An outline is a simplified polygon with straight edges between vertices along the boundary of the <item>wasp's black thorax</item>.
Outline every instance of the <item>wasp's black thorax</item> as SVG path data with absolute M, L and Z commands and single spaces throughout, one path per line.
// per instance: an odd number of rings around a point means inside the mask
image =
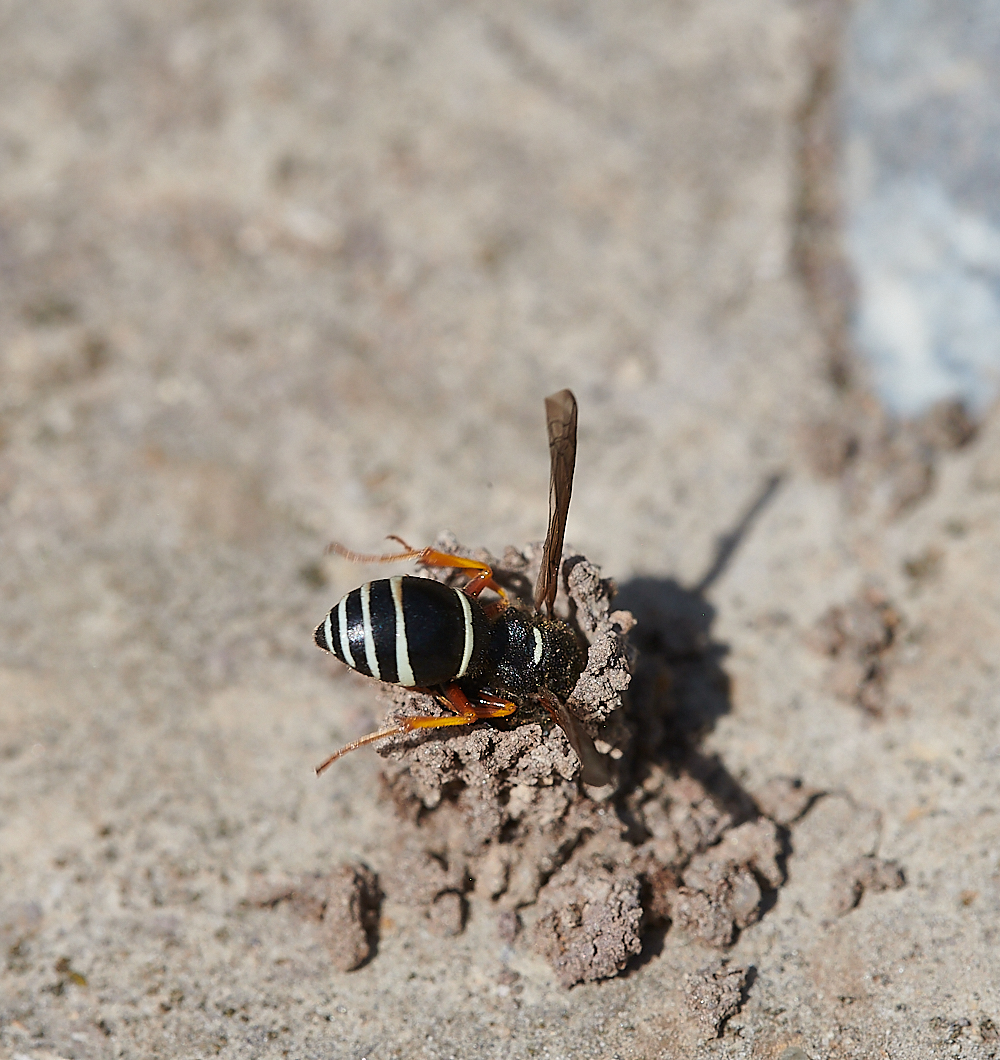
M 489 638 L 482 664 L 483 672 L 477 684 L 516 696 L 527 696 L 546 690 L 564 698 L 570 695 L 586 663 L 586 657 L 572 629 L 563 621 L 549 618 L 511 606 L 498 614 L 490 623 Z

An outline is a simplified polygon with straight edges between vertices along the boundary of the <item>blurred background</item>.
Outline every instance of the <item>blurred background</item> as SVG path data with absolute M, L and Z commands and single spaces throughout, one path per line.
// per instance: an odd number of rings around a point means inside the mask
M 330 539 L 373 552 L 390 532 L 422 546 L 444 530 L 498 553 L 544 535 L 549 471 L 542 397 L 568 385 L 580 401 L 580 450 L 567 540 L 620 582 L 682 586 L 704 601 L 703 622 L 727 673 L 726 711 L 705 744 L 751 792 L 778 773 L 849 794 L 881 823 L 869 830 L 921 883 L 829 927 L 821 863 L 790 864 L 789 893 L 736 956 L 758 969 L 757 985 L 721 1049 L 735 1056 L 759 1040 L 776 1056 L 864 1055 L 878 1033 L 921 1056 L 944 1040 L 987 1049 L 986 1019 L 1000 1022 L 990 921 L 1000 907 L 988 822 L 955 826 L 995 804 L 999 444 L 991 417 L 1000 360 L 997 25 L 992 3 L 806 0 L 465 4 L 420 0 L 193 0 L 165 5 L 140 0 L 8 1 L 0 5 L 0 742 L 2 924 L 11 973 L 0 989 L 0 1043 L 14 1055 L 416 1055 L 537 1055 L 673 1055 L 687 1039 L 676 983 L 706 958 L 672 943 L 626 980 L 564 994 L 524 955 L 524 999 L 495 993 L 496 938 L 473 917 L 466 940 L 429 940 L 398 911 L 377 959 L 352 977 L 334 976 L 289 922 L 240 905 L 254 873 L 317 871 L 346 856 L 380 867 L 391 845 L 392 809 L 378 803 L 378 757 L 357 753 L 316 784 L 309 767 L 379 718 L 374 689 L 318 655 L 310 631 L 335 601 L 370 573 L 323 554 Z M 808 636 L 821 616 L 873 584 L 899 605 L 909 640 L 895 659 L 883 718 L 836 699 Z M 827 840 L 792 839 L 821 859 Z M 934 949 L 942 962 L 926 973 L 918 954 Z
M 1000 96 L 997 58 L 1000 42 L 994 5 L 977 0 L 952 3 L 870 0 L 855 7 L 849 20 L 841 81 L 842 163 L 846 229 L 845 252 L 857 282 L 856 337 L 862 354 L 870 360 L 878 393 L 892 412 L 902 416 L 917 416 L 941 399 L 958 398 L 981 415 L 996 399 L 1000 369 L 1000 205 L 998 201 Z

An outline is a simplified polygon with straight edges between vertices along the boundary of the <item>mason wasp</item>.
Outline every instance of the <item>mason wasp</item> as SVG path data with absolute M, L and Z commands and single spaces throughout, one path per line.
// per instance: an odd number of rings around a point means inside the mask
M 413 559 L 424 566 L 461 570 L 471 579 L 460 589 L 426 578 L 399 576 L 366 583 L 343 597 L 314 632 L 317 645 L 357 671 L 381 681 L 432 694 L 453 713 L 442 716 L 409 716 L 345 745 L 316 768 L 317 775 L 347 752 L 381 739 L 419 729 L 469 725 L 479 720 L 508 717 L 527 701 L 539 702 L 563 729 L 581 762 L 583 781 L 598 786 L 610 781 L 606 760 L 566 704 L 586 664 L 586 651 L 571 626 L 553 614 L 576 457 L 577 403 L 571 391 L 566 388 L 545 399 L 550 456 L 549 520 L 532 607 L 508 596 L 486 563 L 428 548 L 414 549 L 395 536 L 405 551 L 383 555 L 361 555 L 334 543 L 330 549 L 351 561 L 385 563 Z M 478 599 L 486 588 L 500 598 L 487 604 Z

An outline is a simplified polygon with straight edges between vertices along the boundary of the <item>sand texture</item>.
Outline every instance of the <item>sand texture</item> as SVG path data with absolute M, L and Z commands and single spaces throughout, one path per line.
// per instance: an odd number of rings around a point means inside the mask
M 843 347 L 822 139 L 835 3 L 484 3 L 38 1 L 0 6 L 0 1057 L 17 1058 L 596 1058 L 987 1058 L 1000 1054 L 1000 580 L 1000 418 L 973 425 L 947 406 L 902 430 L 885 420 Z M 359 749 L 316 778 L 313 767 L 403 704 L 315 647 L 312 630 L 345 592 L 388 571 L 325 553 L 329 541 L 376 553 L 389 533 L 421 546 L 443 539 L 486 551 L 526 582 L 547 518 L 548 460 L 542 398 L 567 385 L 580 401 L 579 452 L 560 602 L 591 649 L 577 713 L 613 758 L 617 788 L 590 791 L 561 729 L 541 716 Z

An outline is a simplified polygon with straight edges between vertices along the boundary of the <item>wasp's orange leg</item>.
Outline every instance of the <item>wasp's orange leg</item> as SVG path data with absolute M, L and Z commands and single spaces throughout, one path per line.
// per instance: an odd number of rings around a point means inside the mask
M 457 685 L 450 685 L 440 697 L 455 714 L 442 716 L 409 716 L 401 718 L 396 725 L 379 730 L 350 743 L 337 751 L 315 769 L 318 776 L 334 762 L 351 751 L 384 738 L 407 733 L 419 729 L 439 728 L 473 724 L 477 720 L 508 716 L 516 711 L 517 705 L 486 692 L 476 693 L 477 704 L 473 704 Z
M 457 685 L 451 685 L 446 688 L 443 698 L 451 709 L 455 710 L 457 714 L 440 717 L 417 716 L 400 719 L 400 725 L 405 726 L 408 731 L 419 728 L 434 728 L 473 724 L 476 720 L 508 716 L 516 711 L 518 705 L 484 692 L 477 693 L 477 705 L 473 704 Z
M 327 552 L 333 552 L 353 562 L 362 563 L 385 563 L 413 559 L 422 565 L 476 572 L 463 590 L 468 595 L 475 598 L 485 589 L 490 589 L 498 594 L 503 600 L 507 599 L 506 593 L 494 580 L 491 567 L 485 563 L 465 557 L 448 554 L 432 548 L 416 549 L 409 548 L 401 538 L 391 535 L 390 539 L 398 542 L 408 548 L 405 552 L 389 554 L 364 554 L 355 552 L 336 542 L 327 546 Z
M 423 550 L 409 549 L 405 552 L 390 554 L 367 554 L 359 553 L 349 549 L 337 542 L 331 542 L 325 550 L 328 554 L 332 552 L 352 562 L 361 563 L 385 563 L 420 557 Z
M 314 769 L 318 776 L 334 762 L 351 751 L 383 738 L 394 735 L 402 735 L 410 730 L 398 725 L 371 733 L 342 747 Z
M 490 589 L 501 597 L 504 606 L 506 606 L 507 596 L 505 592 L 494 579 L 490 567 L 486 567 L 466 584 L 463 591 L 471 597 L 477 598 L 484 589 Z
M 478 706 L 479 717 L 490 718 L 507 716 L 517 711 L 517 704 L 485 691 L 478 691 L 476 695 Z
M 490 589 L 499 595 L 503 600 L 507 599 L 506 593 L 494 580 L 491 567 L 483 562 L 460 556 L 450 554 L 427 548 L 419 553 L 418 562 L 426 566 L 433 566 L 471 571 L 477 571 L 463 590 L 468 595 L 475 598 L 485 589 Z

